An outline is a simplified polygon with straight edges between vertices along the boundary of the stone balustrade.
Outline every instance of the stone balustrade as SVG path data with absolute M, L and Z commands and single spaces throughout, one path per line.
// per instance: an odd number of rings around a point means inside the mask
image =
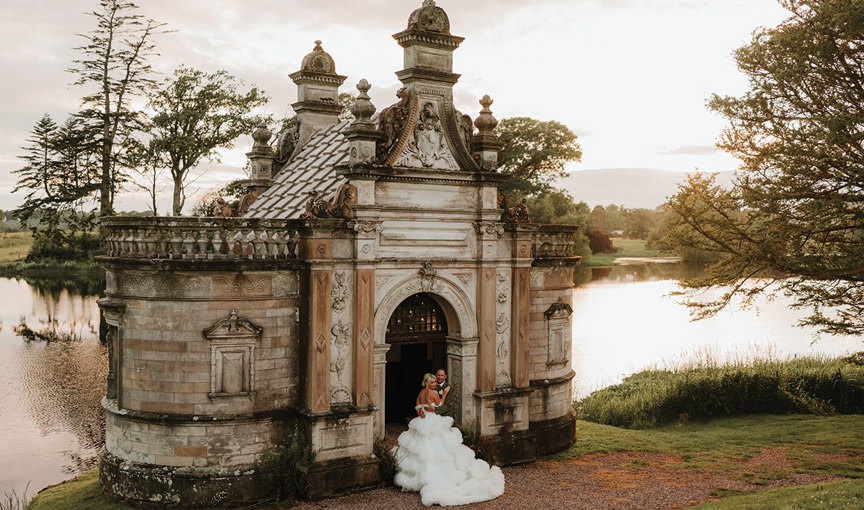
M 576 257 L 575 252 L 575 235 L 579 229 L 579 225 L 537 225 L 533 234 L 534 246 L 534 251 L 533 256 L 538 259 L 563 258 L 571 258 Z
M 297 241 L 293 222 L 283 220 L 201 217 L 108 217 L 101 220 L 108 251 L 107 256 L 113 258 L 215 260 L 223 259 L 294 259 Z

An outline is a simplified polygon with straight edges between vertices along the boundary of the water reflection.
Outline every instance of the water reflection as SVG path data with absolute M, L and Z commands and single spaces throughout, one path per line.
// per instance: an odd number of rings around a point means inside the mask
M 755 356 L 780 358 L 805 355 L 837 356 L 864 349 L 862 338 L 815 334 L 813 330 L 796 327 L 797 322 L 806 312 L 789 309 L 789 299 L 759 300 L 755 309 L 741 310 L 736 302 L 713 318 L 692 322 L 689 311 L 681 302 L 682 298 L 669 294 L 680 289 L 675 279 L 699 273 L 699 266 L 687 266 L 677 263 L 621 266 L 605 269 L 581 268 L 577 275 L 578 286 L 574 291 L 573 310 L 573 364 L 577 375 L 574 382 L 576 397 L 580 398 L 597 389 L 619 382 L 625 376 L 652 366 L 679 366 L 698 358 L 710 356 L 717 360 L 751 358 Z M 704 293 L 706 300 L 715 296 L 721 291 L 715 290 Z
M 105 347 L 98 341 L 99 314 L 95 295 L 88 295 L 89 286 L 65 288 L 34 286 L 27 282 L 0 278 L 0 321 L 5 325 L 0 332 L 0 461 L 0 492 L 15 490 L 20 494 L 29 481 L 32 489 L 59 482 L 93 467 L 103 440 L 104 423 L 99 403 L 106 390 L 107 355 Z M 40 341 L 41 336 L 59 340 L 51 342 Z

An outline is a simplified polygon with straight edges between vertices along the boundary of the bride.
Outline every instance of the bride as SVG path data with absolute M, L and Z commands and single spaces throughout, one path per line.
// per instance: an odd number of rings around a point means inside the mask
M 504 493 L 504 477 L 499 467 L 495 466 L 490 467 L 486 462 L 475 458 L 475 453 L 462 443 L 462 433 L 453 426 L 453 418 L 435 414 L 434 410 L 441 402 L 436 389 L 436 377 L 427 373 L 423 379 L 423 388 L 418 396 L 417 417 L 409 422 L 409 429 L 398 436 L 398 446 L 394 448 L 397 467 L 394 483 L 405 491 L 419 491 L 422 503 L 427 506 L 435 504 L 443 506 L 461 505 L 494 499 Z

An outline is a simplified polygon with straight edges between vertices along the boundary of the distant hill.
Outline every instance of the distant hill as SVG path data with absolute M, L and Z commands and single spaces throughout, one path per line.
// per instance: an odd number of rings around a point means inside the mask
M 653 169 L 629 168 L 605 169 L 576 171 L 557 183 L 556 187 L 566 189 L 577 201 L 583 201 L 592 206 L 613 204 L 622 205 L 629 208 L 655 208 L 665 202 L 666 197 L 676 193 L 678 184 L 685 179 L 687 173 Z M 725 186 L 730 185 L 733 171 L 718 172 L 717 182 Z

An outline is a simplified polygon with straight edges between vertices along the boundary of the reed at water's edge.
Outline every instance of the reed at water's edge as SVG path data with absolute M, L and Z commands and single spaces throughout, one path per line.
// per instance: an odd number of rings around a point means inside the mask
M 721 364 L 708 360 L 694 362 L 680 368 L 647 370 L 629 376 L 619 384 L 599 390 L 574 403 L 579 419 L 625 428 L 646 428 L 682 420 L 706 419 L 727 416 L 754 414 L 781 414 L 804 413 L 824 415 L 837 414 L 864 414 L 864 351 L 844 358 L 828 359 L 811 357 L 790 359 L 783 361 L 759 359 Z

